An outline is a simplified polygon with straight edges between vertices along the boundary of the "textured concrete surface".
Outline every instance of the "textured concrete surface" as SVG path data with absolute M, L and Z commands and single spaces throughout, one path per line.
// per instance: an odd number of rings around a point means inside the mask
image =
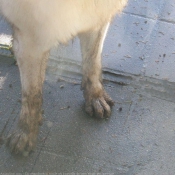
M 18 157 L 10 154 L 3 143 L 1 144 L 0 151 L 1 158 L 0 163 L 0 173 L 55 173 L 98 173 L 102 174 L 107 173 L 119 175 L 143 175 L 152 174 L 173 175 L 175 170 L 174 160 L 175 161 L 174 151 L 175 145 L 175 105 L 170 98 L 166 97 L 163 92 L 157 90 L 157 94 L 152 90 L 146 91 L 145 87 L 154 85 L 148 85 L 143 82 L 138 82 L 139 88 L 132 84 L 125 86 L 110 82 L 105 83 L 105 87 L 116 103 L 113 109 L 112 117 L 108 120 L 97 120 L 87 116 L 83 110 L 83 97 L 80 88 L 80 82 L 75 79 L 70 79 L 66 81 L 61 81 L 54 77 L 48 74 L 46 80 L 44 87 L 44 123 L 40 130 L 37 147 L 36 151 L 28 157 Z M 13 129 L 18 118 L 20 107 L 20 84 L 18 67 L 14 65 L 11 58 L 1 57 L 0 72 L 0 86 L 1 84 L 0 97 L 1 100 L 0 105 L 0 124 L 1 138 L 5 138 Z M 161 95 L 159 99 L 156 94 Z M 167 88 L 162 86 L 158 88 Z M 173 84 L 168 85 L 173 86 Z
M 175 159 L 174 152 L 175 154 L 175 104 L 168 97 L 161 99 L 151 94 L 151 89 L 146 93 L 145 83 L 139 82 L 139 88 L 132 84 L 124 86 L 109 82 L 105 83 L 105 87 L 116 103 L 113 109 L 112 117 L 108 120 L 97 120 L 86 115 L 83 110 L 83 97 L 80 88 L 80 82 L 75 79 L 70 79 L 65 82 L 57 79 L 48 73 L 44 87 L 44 123 L 40 130 L 37 147 L 36 151 L 28 157 L 19 157 L 11 155 L 3 143 L 1 144 L 0 151 L 1 158 L 0 163 L 0 173 L 23 173 L 27 172 L 34 173 L 87 173 L 101 173 L 109 173 L 117 175 L 141 175 L 145 174 L 168 175 L 173 175 L 175 171 L 175 167 L 174 163 Z M 0 90 L 0 116 L 0 125 L 1 137 L 5 138 L 14 128 L 19 114 L 20 106 L 20 84 L 18 67 L 14 65 L 12 58 L 2 57 L 0 59 Z M 164 93 L 159 91 L 159 94 L 162 98 Z M 167 88 L 162 86 L 159 88 Z
M 50 173 L 60 173 L 60 175 L 76 175 L 80 174 L 87 175 L 160 175 L 174 175 L 175 169 L 175 78 L 174 64 L 175 65 L 175 37 L 174 33 L 175 23 L 175 2 L 172 0 L 129 0 L 129 4 L 122 14 L 114 19 L 113 23 L 109 31 L 104 48 L 103 57 L 105 88 L 115 101 L 111 118 L 107 120 L 97 120 L 86 115 L 83 109 L 84 101 L 80 87 L 81 73 L 81 60 L 78 39 L 69 45 L 53 49 L 50 57 L 44 89 L 44 122 L 39 134 L 37 147 L 35 152 L 28 157 L 20 157 L 12 155 L 2 142 L 6 137 L 14 128 L 19 115 L 21 102 L 20 84 L 18 67 L 14 65 L 14 60 L 11 58 L 0 56 L 0 157 L 0 173 L 41 173 L 45 174 Z M 0 18 L 0 44 L 7 44 L 10 42 L 11 32 L 9 26 Z M 1 55 L 11 55 L 8 50 L 0 48 Z M 9 39 L 1 39 L 5 37 Z

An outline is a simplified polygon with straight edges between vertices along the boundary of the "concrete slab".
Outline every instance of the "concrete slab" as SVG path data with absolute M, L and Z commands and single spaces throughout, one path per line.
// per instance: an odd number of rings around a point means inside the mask
M 159 79 L 167 79 L 172 82 L 174 82 L 175 80 L 175 75 L 174 77 L 175 70 L 174 72 L 175 58 L 175 39 L 174 35 L 175 25 L 171 23 L 159 22 L 156 24 L 157 32 L 155 37 L 150 39 L 149 44 L 150 42 L 149 55 L 145 61 L 145 75 L 149 77 L 153 77 Z
M 173 2 L 170 0 L 171 1 L 158 0 L 160 1 L 152 0 L 153 1 L 147 0 L 129 0 L 128 3 L 129 3 L 125 10 L 124 10 L 125 12 L 131 14 L 129 13 L 134 14 L 139 16 L 146 17 L 152 19 L 157 19 L 159 18 L 159 14 L 163 11 L 161 10 L 164 9 L 164 7 L 167 3 L 167 7 Z
M 103 66 L 112 70 L 113 70 L 134 75 L 139 75 L 143 74 L 142 70 L 145 65 L 144 64 L 145 59 L 147 58 L 149 54 L 147 50 L 150 44 L 149 42 L 150 38 L 152 38 L 156 31 L 155 30 L 155 21 L 153 20 L 142 18 L 139 16 L 128 14 L 122 14 L 122 15 L 118 17 L 113 21 L 112 26 L 109 31 L 104 47 L 103 62 Z
M 175 7 L 175 2 L 170 0 L 166 0 L 168 1 L 164 1 L 162 8 L 162 11 L 159 17 L 160 19 L 161 20 L 172 23 L 175 23 L 175 17 L 174 19 L 175 13 L 174 9 Z
M 175 104 L 170 98 L 162 99 L 157 97 L 153 97 L 150 92 L 146 91 L 144 83 L 139 80 L 140 89 L 133 84 L 125 86 L 116 84 L 111 82 L 105 83 L 105 87 L 108 93 L 112 96 L 116 103 L 113 109 L 112 117 L 108 120 L 97 120 L 86 115 L 83 109 L 84 100 L 80 88 L 79 80 L 73 79 L 62 81 L 51 74 L 47 74 L 46 81 L 44 87 L 44 123 L 40 131 L 38 139 L 38 144 L 35 152 L 28 157 L 20 157 L 11 155 L 4 145 L 1 142 L 0 151 L 1 158 L 0 163 L 0 173 L 19 173 L 23 174 L 28 173 L 60 173 L 61 175 L 65 173 L 84 174 L 92 173 L 103 175 L 107 173 L 111 175 L 127 175 L 136 174 L 141 175 L 145 174 L 156 175 L 163 173 L 173 174 L 175 170 L 174 162 L 175 134 L 174 130 L 175 126 L 175 121 L 174 117 L 175 111 Z M 8 133 L 12 131 L 16 124 L 20 109 L 20 84 L 18 67 L 14 65 L 12 59 L 0 57 L 0 75 L 1 79 L 0 102 L 0 129 L 1 137 L 6 137 Z M 159 91 L 160 97 L 163 92 Z

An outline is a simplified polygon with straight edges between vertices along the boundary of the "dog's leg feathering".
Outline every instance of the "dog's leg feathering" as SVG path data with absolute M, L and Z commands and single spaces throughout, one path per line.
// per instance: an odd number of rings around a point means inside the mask
M 85 109 L 87 113 L 91 116 L 94 115 L 99 118 L 107 118 L 110 116 L 111 112 L 111 108 L 114 104 L 114 102 L 113 101 L 105 91 L 102 84 L 101 69 L 102 68 L 101 63 L 101 55 L 103 44 L 109 25 L 110 24 L 108 24 L 99 29 L 100 30 L 89 31 L 80 35 L 79 36 L 81 44 L 82 55 L 83 59 L 83 65 L 82 72 L 83 70 L 82 88 L 84 92 L 85 104 Z
M 7 141 L 7 145 L 11 151 L 17 154 L 21 154 L 28 153 L 34 149 L 35 147 L 39 130 L 39 125 L 42 121 L 42 87 L 45 75 L 46 61 L 47 61 L 48 53 L 41 50 L 43 48 L 40 46 L 38 46 L 32 41 L 23 33 L 23 35 L 16 29 L 14 34 L 14 38 L 13 47 L 15 55 L 16 56 L 20 72 L 21 81 L 22 87 L 22 105 L 21 112 L 17 127 L 13 133 L 9 135 Z

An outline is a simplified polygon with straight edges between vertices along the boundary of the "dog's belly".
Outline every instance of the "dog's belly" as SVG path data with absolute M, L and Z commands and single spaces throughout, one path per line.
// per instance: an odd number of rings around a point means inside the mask
M 28 33 L 29 36 L 35 38 L 40 44 L 44 38 L 45 46 L 50 47 L 59 43 L 65 43 L 71 39 L 79 33 L 84 32 L 88 30 L 99 28 L 105 23 L 109 22 L 112 16 L 116 13 L 122 10 L 125 5 L 127 0 L 87 0 L 51 0 L 53 1 L 45 0 L 37 0 L 39 1 L 31 0 L 14 0 L 16 1 L 8 0 L 0 0 L 1 9 L 2 13 L 7 19 L 11 24 L 18 28 L 21 32 L 25 32 L 25 36 Z

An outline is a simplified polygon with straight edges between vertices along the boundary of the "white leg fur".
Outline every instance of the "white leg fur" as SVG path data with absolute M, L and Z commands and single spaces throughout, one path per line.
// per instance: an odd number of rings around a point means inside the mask
M 109 25 L 109 23 L 102 27 L 98 30 L 90 31 L 79 35 L 81 46 L 83 61 L 83 67 L 82 69 L 83 73 L 82 88 L 84 91 L 84 97 L 86 101 L 85 107 L 86 111 L 90 116 L 95 115 L 100 118 L 109 117 L 111 112 L 110 106 L 114 105 L 112 100 L 107 94 L 103 88 L 102 82 L 101 71 L 102 66 L 101 63 L 101 55 L 102 49 Z

